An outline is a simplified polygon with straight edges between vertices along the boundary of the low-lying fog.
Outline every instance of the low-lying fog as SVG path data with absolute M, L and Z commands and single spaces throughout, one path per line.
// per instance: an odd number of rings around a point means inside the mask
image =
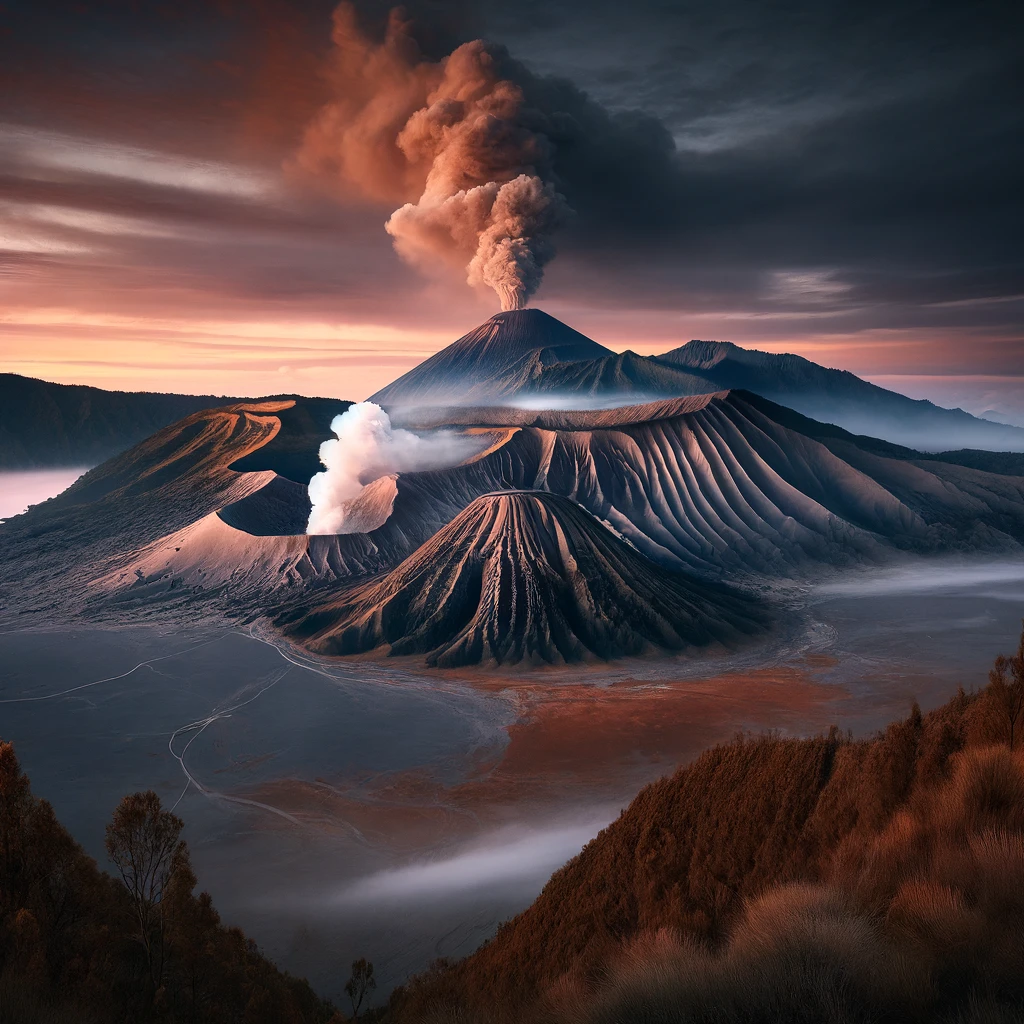
M 320 890 L 313 899 L 328 911 L 392 907 L 401 912 L 411 901 L 474 902 L 483 890 L 491 894 L 503 892 L 514 898 L 526 896 L 532 899 L 554 871 L 573 856 L 617 814 L 609 807 L 603 814 L 589 808 L 577 824 L 567 824 L 568 812 L 556 823 L 510 826 L 490 832 L 445 855 L 383 870 L 342 885 L 335 890 Z
M 999 560 L 995 562 L 966 562 L 918 563 L 882 570 L 860 572 L 819 586 L 814 591 L 819 598 L 844 597 L 881 597 L 950 592 L 956 595 L 965 591 L 979 592 L 977 596 L 988 596 L 1010 600 L 1024 600 L 1024 592 L 1020 589 L 1006 588 L 1006 584 L 1024 584 L 1024 562 Z
M 0 521 L 24 513 L 32 504 L 37 504 L 61 493 L 86 471 L 86 467 L 37 470 L 11 471 L 0 471 Z
M 0 621 L 0 737 L 13 740 L 37 793 L 53 802 L 60 819 L 102 864 L 104 824 L 123 793 L 152 786 L 183 817 L 201 888 L 209 889 L 226 922 L 242 925 L 275 959 L 337 998 L 350 960 L 365 955 L 376 964 L 381 995 L 436 957 L 467 954 L 537 894 L 550 874 L 614 817 L 641 785 L 740 729 L 814 733 L 834 723 L 864 734 L 905 713 L 914 698 L 926 709 L 945 701 L 959 686 L 982 686 L 994 656 L 1014 648 L 1024 607 L 1024 559 L 916 564 L 886 571 L 851 574 L 807 591 L 783 638 L 731 657 L 640 662 L 528 675 L 526 687 L 498 689 L 494 673 L 423 674 L 368 663 L 330 664 L 285 650 L 232 626 L 176 633 L 151 628 L 25 627 L 24 621 Z

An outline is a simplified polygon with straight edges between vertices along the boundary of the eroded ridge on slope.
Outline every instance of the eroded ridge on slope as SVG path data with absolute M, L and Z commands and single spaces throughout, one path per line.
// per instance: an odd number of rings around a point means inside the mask
M 443 667 L 485 663 L 561 663 L 635 655 L 718 643 L 730 645 L 761 629 L 768 617 L 761 605 L 739 591 L 659 567 L 630 547 L 569 498 L 547 492 L 515 490 L 481 495 L 389 574 L 284 623 L 286 631 L 317 653 L 347 655 L 375 650 L 395 656 L 424 655 L 429 665 Z
M 464 409 L 447 428 L 493 435 L 483 453 L 459 466 L 383 478 L 367 489 L 362 532 L 338 536 L 304 536 L 310 501 L 303 481 L 340 403 L 309 403 L 301 399 L 240 405 L 191 416 L 93 471 L 59 497 L 3 524 L 7 560 L 0 567 L 0 605 L 81 608 L 87 601 L 95 614 L 123 613 L 124 604 L 187 604 L 190 615 L 206 600 L 249 614 L 282 607 L 317 606 L 309 591 L 352 586 L 357 579 L 392 571 L 484 494 L 496 491 L 541 490 L 567 497 L 663 569 L 762 584 L 775 580 L 809 578 L 849 565 L 880 564 L 908 555 L 1004 552 L 1018 557 L 1024 540 L 1024 478 L 1012 465 L 1000 473 L 949 462 L 824 425 L 748 393 L 733 392 L 657 402 L 614 410 Z

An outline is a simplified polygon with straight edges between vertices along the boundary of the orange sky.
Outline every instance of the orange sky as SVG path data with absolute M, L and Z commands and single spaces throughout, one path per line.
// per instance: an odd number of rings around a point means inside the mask
M 104 388 L 252 396 L 282 392 L 354 399 L 363 399 L 460 335 L 487 316 L 487 309 L 469 308 L 428 327 L 314 318 L 274 319 L 217 319 L 85 312 L 71 308 L 40 307 L 0 311 L 0 370 L 65 383 L 85 383 Z M 883 380 L 889 367 L 912 363 L 918 348 L 935 346 L 932 332 L 875 332 L 827 337 L 759 340 L 755 323 L 705 314 L 640 319 L 647 332 L 634 333 L 620 321 L 624 318 L 579 310 L 574 316 L 553 308 L 570 323 L 617 352 L 628 348 L 648 356 L 696 337 L 737 338 L 763 350 L 796 352 L 821 363 L 855 370 L 888 386 L 906 386 L 921 375 L 897 374 Z
M 83 135 L 0 124 L 0 171 L 8 159 L 15 184 L 0 199 L 0 371 L 106 388 L 242 395 L 303 393 L 359 400 L 496 312 L 493 294 L 475 292 L 456 276 L 424 277 L 398 260 L 382 227 L 389 207 L 347 202 L 303 188 L 276 164 L 215 160 Z M 987 394 L 964 398 L 937 380 L 981 373 L 1009 403 L 1024 407 L 1019 384 L 1018 296 L 916 303 L 867 301 L 838 268 L 654 271 L 656 264 L 588 262 L 572 249 L 553 262 L 534 303 L 610 348 L 653 355 L 699 336 L 775 351 L 789 351 L 867 376 L 882 375 L 946 404 L 1000 405 Z
M 422 273 L 400 262 L 383 227 L 395 205 L 297 176 L 293 165 L 306 126 L 339 85 L 330 74 L 330 2 L 298 6 L 286 0 L 214 5 L 184 0 L 115 14 L 87 4 L 60 4 L 62 32 L 41 5 L 27 5 L 10 30 L 0 13 L 0 137 L 0 371 L 102 387 L 254 396 L 287 392 L 361 399 L 496 312 L 494 297 L 473 292 L 458 275 Z M 458 4 L 423 33 L 447 41 L 491 30 L 533 69 L 567 74 L 590 94 L 562 90 L 593 124 L 614 125 L 610 112 L 641 105 L 647 136 L 675 149 L 657 173 L 607 163 L 594 181 L 576 167 L 576 218 L 556 239 L 558 252 L 533 303 L 611 348 L 653 354 L 701 337 L 798 354 L 946 404 L 1024 411 L 1024 295 L 1011 213 L 1020 206 L 1006 122 L 997 119 L 1004 92 L 970 93 L 976 51 L 928 44 L 914 57 L 904 44 L 874 79 L 834 62 L 816 64 L 818 103 L 793 106 L 791 84 L 800 83 L 821 42 L 769 38 L 773 23 L 718 35 L 707 62 L 694 49 L 692 73 L 649 74 L 641 56 L 668 42 L 674 15 L 661 5 L 612 31 L 590 5 L 564 7 L 541 27 L 509 22 L 504 7 L 481 3 L 472 19 Z M 733 70 L 754 61 L 767 75 L 756 93 L 730 93 Z M 955 70 L 965 115 L 955 124 L 947 92 Z M 936 159 L 933 143 L 944 153 L 956 131 L 958 160 Z M 674 25 L 679 39 L 702 31 L 699 21 Z M 663 206 L 635 206 L 648 188 Z M 978 51 L 992 67 L 996 53 L 988 39 Z M 695 83 L 718 81 L 722 91 L 702 93 Z M 891 37 L 871 31 L 876 50 Z

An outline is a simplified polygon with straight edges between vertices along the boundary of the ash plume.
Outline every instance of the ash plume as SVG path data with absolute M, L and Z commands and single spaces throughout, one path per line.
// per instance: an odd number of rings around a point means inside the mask
M 353 6 L 343 2 L 335 12 L 332 36 L 335 48 L 334 97 L 308 127 L 296 162 L 301 168 L 355 185 L 372 198 L 404 201 L 385 224 L 400 257 L 429 273 L 442 267 L 462 269 L 470 286 L 493 288 L 504 310 L 522 308 L 540 284 L 545 264 L 555 255 L 551 237 L 569 213 L 568 204 L 555 186 L 551 165 L 552 144 L 547 134 L 530 126 L 537 113 L 528 109 L 523 88 L 509 76 L 518 68 L 502 48 L 479 40 L 464 43 L 438 63 L 423 57 L 401 12 L 392 11 L 383 42 L 373 43 L 359 28 Z
M 478 452 L 481 446 L 480 442 L 453 431 L 436 431 L 421 435 L 407 430 L 392 427 L 388 414 L 377 404 L 365 402 L 355 404 L 332 420 L 331 428 L 336 437 L 321 443 L 319 454 L 325 469 L 310 479 L 308 491 L 312 507 L 307 527 L 307 534 L 342 534 L 355 531 L 348 521 L 351 506 L 368 484 L 390 474 L 444 468 L 456 465 Z

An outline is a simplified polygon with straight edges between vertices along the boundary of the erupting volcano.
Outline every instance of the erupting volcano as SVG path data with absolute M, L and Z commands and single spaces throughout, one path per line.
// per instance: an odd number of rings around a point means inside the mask
M 613 353 L 538 308 L 500 312 L 378 393 L 371 404 L 295 399 L 245 403 L 193 415 L 92 471 L 57 500 L 6 526 L 8 548 L 37 569 L 40 597 L 92 610 L 156 607 L 194 617 L 209 605 L 278 623 L 298 642 L 322 654 L 414 655 L 433 665 L 555 663 L 661 653 L 741 640 L 767 623 L 764 607 L 736 588 L 771 593 L 783 580 L 811 579 L 853 564 L 879 565 L 905 555 L 1019 550 L 1024 538 L 1024 458 L 980 452 L 950 452 L 932 457 L 806 418 L 747 390 L 715 390 L 705 375 L 727 360 L 689 359 L 690 372 L 665 360 Z M 766 379 L 788 366 L 760 359 Z M 57 533 L 66 540 L 58 550 L 46 540 Z

